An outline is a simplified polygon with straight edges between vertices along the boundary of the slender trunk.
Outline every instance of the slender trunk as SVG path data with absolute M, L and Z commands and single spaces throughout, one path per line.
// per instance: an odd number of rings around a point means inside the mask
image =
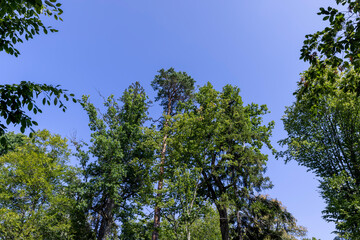
M 240 212 L 241 211 L 237 210 L 237 223 L 238 235 L 238 239 L 241 240 L 243 239 L 242 235 L 242 231 L 241 226 L 242 228 L 241 223 L 241 219 Z
M 225 206 L 221 205 L 216 205 L 217 209 L 219 213 L 220 219 L 220 228 L 221 230 L 222 240 L 229 240 L 229 225 L 227 212 L 227 208 Z
M 112 212 L 115 206 L 113 199 L 109 198 L 108 197 L 106 204 L 104 214 L 102 217 L 100 228 L 98 234 L 97 240 L 105 240 L 108 235 L 109 234 L 111 229 L 111 225 L 113 224 L 113 214 Z
M 162 190 L 163 186 L 163 182 L 164 168 L 166 152 L 167 144 L 167 140 L 168 136 L 167 129 L 169 125 L 169 119 L 167 118 L 166 117 L 164 125 L 165 133 L 162 142 L 162 147 L 160 157 L 161 158 L 160 165 L 159 179 L 158 186 L 158 191 Z M 158 240 L 159 236 L 158 233 L 160 225 L 161 209 L 160 207 L 156 205 L 155 207 L 154 216 L 154 230 L 152 234 L 152 240 Z M 168 105 L 167 117 L 169 117 L 171 113 L 171 100 L 169 100 Z M 161 194 L 162 193 L 158 192 L 156 197 L 157 199 L 161 198 Z
M 186 228 L 187 236 L 187 240 L 191 240 L 191 236 L 190 227 L 188 227 Z

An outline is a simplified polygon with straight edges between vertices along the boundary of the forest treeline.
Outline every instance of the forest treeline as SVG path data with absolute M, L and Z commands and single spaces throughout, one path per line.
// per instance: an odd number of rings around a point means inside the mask
M 297 225 L 295 219 L 278 200 L 262 195 L 261 191 L 272 187 L 270 180 L 264 174 L 268 157 L 260 151 L 265 146 L 272 149 L 269 139 L 274 123 L 263 124 L 262 116 L 268 112 L 266 106 L 254 104 L 244 105 L 238 87 L 227 85 L 219 92 L 209 83 L 194 92 L 194 80 L 184 72 L 177 72 L 172 68 L 167 70 L 161 69 L 152 82 L 152 86 L 157 93 L 156 99 L 163 108 L 163 113 L 154 120 L 148 114 L 150 101 L 140 83 L 133 83 L 118 99 L 110 95 L 104 103 L 105 112 L 100 112 L 90 101 L 89 96 L 83 96 L 80 103 L 88 115 L 92 141 L 88 143 L 71 139 L 76 150 L 73 154 L 79 163 L 77 168 L 69 165 L 70 152 L 66 140 L 45 130 L 36 132 L 32 138 L 12 133 L 6 134 L 8 145 L 2 148 L 0 160 L 1 165 L 0 228 L 0 238 L 5 239 L 203 239 L 293 239 L 306 235 L 306 228 Z
M 157 95 L 156 100 L 163 109 L 161 116 L 150 118 L 150 103 L 144 89 L 137 83 L 130 85 L 121 96 L 109 96 L 104 103 L 105 112 L 99 112 L 88 95 L 78 99 L 61 87 L 24 81 L 18 84 L 0 84 L 0 221 L 0 239 L 249 239 L 305 239 L 306 229 L 297 225 L 295 219 L 278 200 L 261 193 L 273 186 L 265 174 L 267 157 L 263 148 L 273 151 L 278 159 L 294 160 L 318 176 L 320 193 L 326 204 L 323 214 L 324 220 L 335 223 L 337 239 L 360 239 L 360 97 L 360 27 L 360 4 L 358 0 L 334 0 L 338 7 L 321 7 L 319 14 L 328 25 L 323 30 L 305 36 L 300 58 L 311 65 L 302 74 L 295 93 L 295 101 L 286 109 L 283 121 L 287 136 L 279 142 L 286 150 L 275 152 L 269 141 L 274 122 L 264 124 L 262 118 L 268 111 L 265 105 L 243 104 L 238 87 L 227 85 L 217 91 L 209 82 L 195 91 L 195 81 L 184 72 L 177 72 L 173 69 L 161 70 L 151 83 Z M 0 0 L 0 51 L 17 57 L 21 54 L 15 45 L 43 33 L 58 31 L 43 23 L 43 16 L 49 16 L 60 21 L 63 12 L 59 0 Z M 91 142 L 83 142 L 76 139 L 67 140 L 46 130 L 32 132 L 29 136 L 7 132 L 7 125 L 19 126 L 22 133 L 38 124 L 29 113 L 41 113 L 41 105 L 56 105 L 65 112 L 65 102 L 71 99 L 81 105 L 88 115 L 91 134 Z M 69 164 L 69 158 L 76 158 L 77 167 Z M 70 152 L 69 144 L 74 147 Z

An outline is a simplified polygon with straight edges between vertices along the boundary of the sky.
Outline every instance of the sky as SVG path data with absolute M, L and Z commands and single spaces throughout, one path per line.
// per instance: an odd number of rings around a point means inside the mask
M 274 120 L 276 124 L 271 141 L 277 150 L 282 150 L 276 142 L 286 137 L 281 120 L 286 106 L 291 105 L 294 100 L 293 96 L 300 73 L 308 68 L 308 64 L 299 59 L 301 47 L 306 34 L 313 33 L 325 26 L 321 17 L 316 14 L 319 8 L 335 4 L 329 0 L 228 0 L 224 1 L 214 0 L 73 0 L 63 2 L 63 22 L 45 19 L 60 32 L 37 36 L 32 40 L 17 46 L 21 53 L 18 58 L 0 52 L 0 84 L 11 84 L 23 81 L 60 85 L 79 98 L 83 95 L 90 95 L 90 99 L 96 106 L 101 107 L 103 100 L 99 93 L 106 97 L 111 94 L 120 97 L 122 93 L 131 83 L 138 81 L 142 84 L 150 98 L 154 99 L 154 93 L 150 84 L 159 69 L 174 67 L 176 71 L 185 71 L 196 80 L 196 84 L 202 86 L 209 81 L 218 91 L 226 84 L 237 85 L 241 90 L 241 95 L 245 103 L 266 104 L 271 112 L 265 117 L 265 121 Z M 334 238 L 334 225 L 322 219 L 321 212 L 325 206 L 318 190 L 318 181 L 313 174 L 294 162 L 284 164 L 283 159 L 276 160 L 269 152 L 269 158 L 267 174 L 274 185 L 273 189 L 267 192 L 271 197 L 279 199 L 297 219 L 299 224 L 308 228 L 308 237 L 314 237 L 326 240 Z M 53 106 L 43 108 L 43 114 L 34 116 L 39 124 L 39 129 L 46 129 L 66 137 L 74 137 L 88 141 L 90 137 L 87 115 L 79 105 L 68 102 L 68 110 L 64 113 Z M 156 102 L 150 110 L 152 115 L 162 114 Z

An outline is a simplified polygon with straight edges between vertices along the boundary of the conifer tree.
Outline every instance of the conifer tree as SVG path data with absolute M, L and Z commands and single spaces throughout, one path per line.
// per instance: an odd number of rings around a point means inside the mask
M 166 154 L 169 134 L 171 131 L 171 117 L 176 114 L 176 109 L 179 103 L 187 101 L 190 98 L 194 88 L 194 80 L 184 72 L 177 72 L 172 68 L 167 70 L 161 69 L 152 82 L 152 86 L 157 93 L 156 101 L 160 101 L 160 104 L 163 108 L 163 117 L 159 126 L 160 128 L 162 138 L 160 152 L 159 156 L 160 160 L 159 166 L 157 190 L 158 190 L 155 203 L 154 216 L 154 230 L 152 236 L 152 240 L 156 240 L 159 238 L 159 234 L 161 211 L 159 204 L 162 196 L 161 192 L 163 188 L 165 171 L 164 166 L 166 159 Z

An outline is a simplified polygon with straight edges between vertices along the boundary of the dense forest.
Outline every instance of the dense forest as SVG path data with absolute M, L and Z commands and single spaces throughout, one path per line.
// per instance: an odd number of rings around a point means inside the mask
M 244 104 L 239 87 L 227 84 L 218 91 L 210 82 L 197 87 L 194 79 L 185 72 L 177 71 L 173 68 L 159 70 L 151 81 L 152 93 L 146 92 L 139 82 L 134 82 L 119 96 L 111 95 L 103 98 L 103 106 L 96 106 L 88 95 L 76 96 L 58 86 L 23 81 L 18 84 L 0 84 L 0 239 L 81 239 L 88 240 L 125 239 L 194 239 L 250 240 L 257 239 L 317 239 L 308 235 L 306 226 L 301 226 L 280 200 L 263 192 L 274 187 L 266 173 L 268 158 L 266 151 L 275 155 L 278 160 L 288 162 L 293 160 L 314 173 L 320 180 L 319 190 L 326 204 L 322 214 L 326 221 L 335 223 L 337 239 L 360 239 L 360 138 L 360 90 L 359 46 L 360 2 L 353 0 L 335 0 L 341 10 L 331 7 L 321 7 L 319 14 L 330 25 L 323 30 L 306 36 L 300 57 L 311 65 L 302 74 L 294 93 L 296 100 L 286 110 L 282 119 L 287 136 L 278 142 L 285 150 L 274 149 L 270 141 L 275 122 L 263 120 L 269 112 L 267 106 L 254 103 Z M 63 11 L 58 0 L 15 0 L 0 2 L 0 51 L 17 57 L 21 54 L 16 45 L 41 34 L 58 31 L 44 23 L 43 15 L 60 21 Z M 69 99 L 80 105 L 87 116 L 91 138 L 88 142 L 75 137 L 67 139 L 48 130 L 32 130 L 38 124 L 33 118 L 42 114 L 42 105 L 55 105 L 66 112 Z M 163 110 L 156 116 L 150 113 L 155 104 Z M 7 130 L 9 125 L 19 127 L 19 134 Z M 155 94 L 154 103 L 148 97 Z M 70 164 L 71 158 L 76 164 Z

